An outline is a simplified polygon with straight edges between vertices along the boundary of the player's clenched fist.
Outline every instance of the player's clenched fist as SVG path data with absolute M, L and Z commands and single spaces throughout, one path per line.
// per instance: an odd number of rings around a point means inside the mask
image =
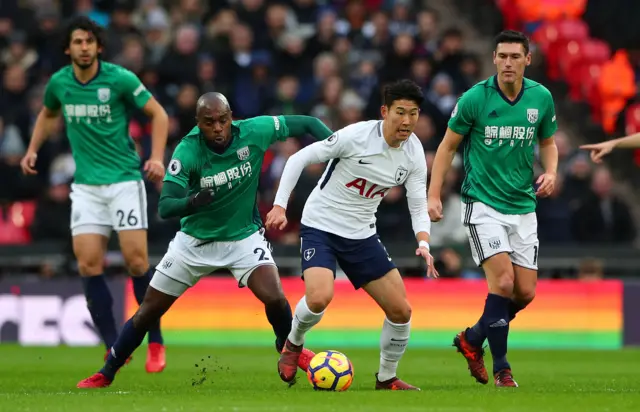
M 37 154 L 33 152 L 27 152 L 25 156 L 22 159 L 20 163 L 22 171 L 25 175 L 34 175 L 38 173 L 35 169 L 35 166 L 37 158 Z
M 282 206 L 275 205 L 270 212 L 266 215 L 266 221 L 265 225 L 268 230 L 275 228 L 282 230 L 285 228 L 288 222 L 286 216 L 286 211 Z
M 189 199 L 189 206 L 195 208 L 209 204 L 213 201 L 214 195 L 213 190 L 209 189 L 205 189 L 193 195 Z
M 428 200 L 428 213 L 430 218 L 432 222 L 436 222 L 440 221 L 443 217 L 443 209 L 441 200 L 438 198 L 430 197 Z
M 163 178 L 165 171 L 164 165 L 162 161 L 150 159 L 146 162 L 144 166 L 144 170 L 147 174 L 148 179 L 153 182 L 157 181 Z
M 554 173 L 545 173 L 540 176 L 536 182 L 539 186 L 536 192 L 536 196 L 542 197 L 546 197 L 550 196 L 553 192 L 555 188 L 555 184 L 556 176 Z

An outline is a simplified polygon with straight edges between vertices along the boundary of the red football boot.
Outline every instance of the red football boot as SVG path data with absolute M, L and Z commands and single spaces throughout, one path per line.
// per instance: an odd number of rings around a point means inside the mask
M 148 348 L 147 357 L 145 367 L 147 373 L 157 373 L 161 372 L 165 369 L 166 365 L 165 347 L 161 344 L 157 343 L 149 343 Z
M 294 381 L 296 375 L 297 369 L 300 364 L 300 360 L 303 350 L 303 345 L 294 345 L 287 339 L 286 341 L 278 362 L 278 371 L 281 378 L 284 382 L 290 383 Z
M 390 379 L 382 382 L 378 380 L 378 375 L 376 372 L 376 381 L 375 390 L 415 390 L 420 391 L 420 388 L 416 387 L 405 382 L 396 377 Z
M 518 387 L 517 382 L 513 378 L 512 374 L 511 369 L 504 369 L 499 371 L 494 375 L 495 383 L 496 387 Z
M 305 372 L 307 372 L 311 360 L 315 355 L 315 353 L 309 349 L 303 348 L 300 356 L 298 360 L 298 367 L 304 371 Z
M 468 364 L 468 368 L 476 381 L 482 384 L 488 384 L 488 373 L 484 364 L 484 358 L 483 360 L 484 352 L 482 347 L 477 347 L 470 344 L 466 338 L 466 331 L 461 331 L 454 339 L 453 344 L 466 360 Z
M 77 388 L 90 389 L 105 388 L 110 386 L 113 380 L 109 380 L 106 376 L 99 372 L 81 381 L 77 384 Z

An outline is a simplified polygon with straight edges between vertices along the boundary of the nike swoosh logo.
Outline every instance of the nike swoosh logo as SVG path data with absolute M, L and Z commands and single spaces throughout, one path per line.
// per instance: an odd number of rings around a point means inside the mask
M 369 162 L 364 162 L 363 160 L 359 160 L 358 164 L 359 163 L 360 164 L 364 164 L 368 165 L 369 164 L 373 164 Z

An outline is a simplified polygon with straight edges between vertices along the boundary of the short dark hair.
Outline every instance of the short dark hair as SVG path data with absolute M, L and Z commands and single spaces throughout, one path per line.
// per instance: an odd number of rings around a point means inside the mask
M 63 51 L 66 51 L 70 45 L 72 37 L 72 33 L 76 30 L 82 30 L 93 34 L 99 47 L 104 48 L 105 46 L 105 38 L 104 29 L 98 24 L 96 22 L 85 16 L 78 16 L 69 21 L 66 27 L 63 42 Z
M 499 33 L 494 39 L 495 49 L 497 49 L 497 46 L 501 43 L 517 43 L 522 45 L 525 51 L 525 55 L 529 53 L 530 49 L 530 45 L 529 40 L 527 36 L 521 32 L 516 31 L 512 30 L 506 30 Z
M 383 102 L 386 107 L 391 107 L 396 100 L 407 100 L 415 102 L 419 106 L 421 106 L 424 100 L 424 96 L 421 88 L 414 82 L 407 79 L 403 79 L 387 85 L 383 88 Z

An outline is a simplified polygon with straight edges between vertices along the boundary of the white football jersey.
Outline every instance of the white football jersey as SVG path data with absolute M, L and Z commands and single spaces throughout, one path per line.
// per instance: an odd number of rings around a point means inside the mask
M 409 199 L 419 201 L 419 218 L 415 218 L 412 210 L 412 220 L 415 231 L 430 230 L 430 224 L 426 209 L 426 189 L 427 169 L 424 151 L 421 143 L 414 133 L 398 148 L 392 148 L 386 142 L 382 133 L 383 121 L 364 121 L 347 126 L 323 141 L 317 142 L 303 149 L 290 158 L 284 170 L 274 204 L 286 207 L 291 191 L 304 167 L 309 164 L 330 161 L 325 171 L 305 204 L 301 224 L 335 234 L 348 239 L 364 239 L 376 234 L 375 222 L 377 209 L 383 198 L 392 187 L 404 185 Z M 420 224 L 416 224 L 416 219 L 420 219 Z

